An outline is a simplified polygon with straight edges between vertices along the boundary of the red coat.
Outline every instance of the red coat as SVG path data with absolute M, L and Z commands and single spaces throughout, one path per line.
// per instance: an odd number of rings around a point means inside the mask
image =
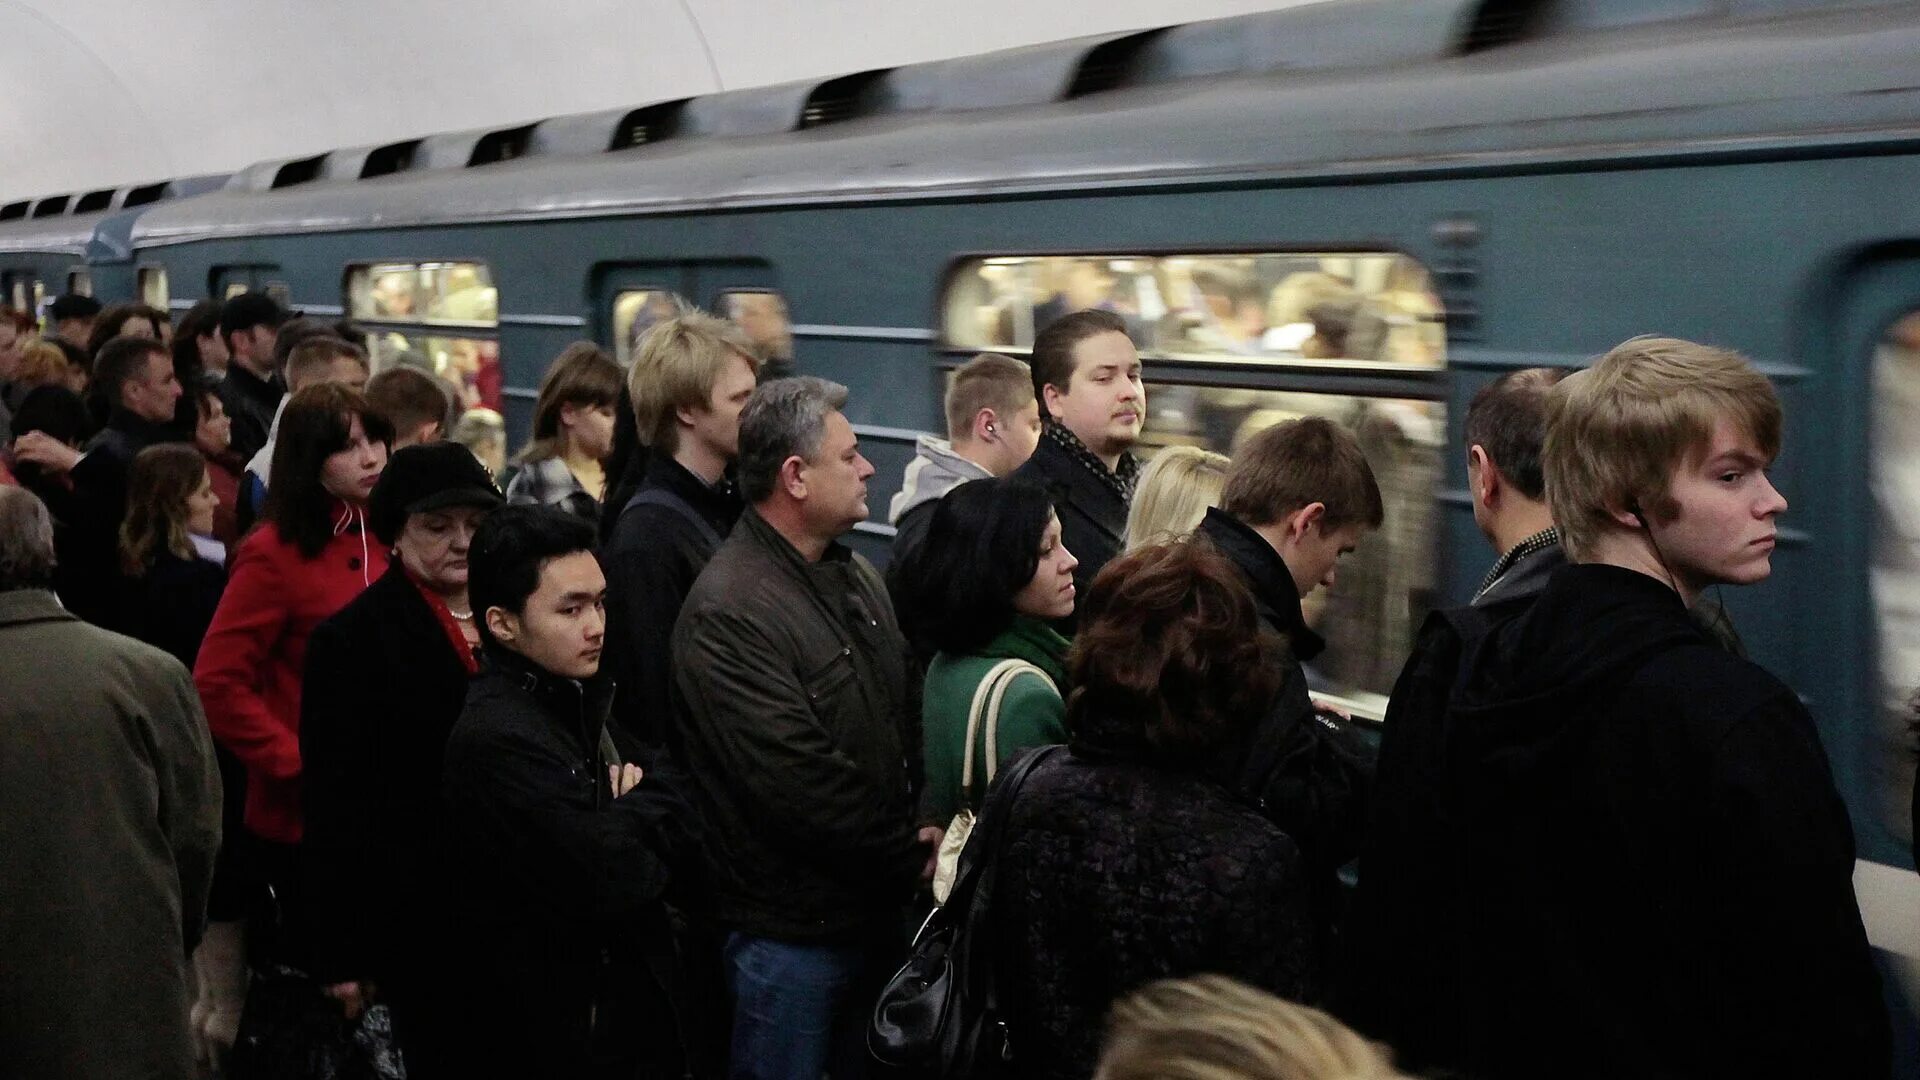
M 335 519 L 342 527 L 317 557 L 308 560 L 270 523 L 264 523 L 243 538 L 232 559 L 229 580 L 198 655 L 194 676 L 213 736 L 239 758 L 248 771 L 244 824 L 256 835 L 275 842 L 298 843 L 302 834 L 299 727 L 301 682 L 308 639 L 313 629 L 348 603 L 387 569 L 388 551 L 366 530 L 358 512 L 336 503 Z

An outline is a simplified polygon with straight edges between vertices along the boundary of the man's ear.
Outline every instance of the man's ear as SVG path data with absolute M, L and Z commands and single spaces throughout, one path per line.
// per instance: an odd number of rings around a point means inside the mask
M 807 494 L 807 483 L 804 474 L 806 463 L 804 459 L 794 454 L 783 461 L 778 472 L 779 485 L 795 500 L 804 500 Z
M 1043 403 L 1043 418 L 1050 417 L 1058 419 L 1061 412 L 1055 407 L 1066 395 L 1057 387 L 1049 383 L 1042 385 Z
M 1500 492 L 1501 476 L 1482 446 L 1474 443 L 1468 450 L 1469 476 L 1473 494 L 1477 501 L 1491 507 Z
M 513 614 L 498 606 L 492 606 L 485 610 L 484 617 L 490 634 L 498 641 L 504 644 L 513 642 L 519 631 L 518 620 Z
M 999 418 L 991 407 L 983 407 L 975 414 L 971 427 L 971 437 L 977 442 L 994 442 L 1000 438 L 999 430 L 1000 424 Z
M 1326 508 L 1323 502 L 1312 502 L 1292 513 L 1287 519 L 1287 536 L 1290 541 L 1297 542 L 1307 536 L 1310 530 L 1323 520 Z

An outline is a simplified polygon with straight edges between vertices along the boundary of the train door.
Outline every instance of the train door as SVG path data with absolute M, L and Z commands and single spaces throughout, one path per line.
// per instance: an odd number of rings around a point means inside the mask
M 93 284 L 90 271 L 83 267 L 74 267 L 68 272 L 67 279 L 68 283 L 67 290 L 68 294 L 89 297 L 93 297 Z
M 770 266 L 757 260 L 676 260 L 601 267 L 596 274 L 600 339 L 609 344 L 622 367 L 630 364 L 639 340 L 651 326 L 693 305 L 738 323 L 759 348 L 763 359 L 792 360 L 792 327 L 788 306 Z
M 277 280 L 280 270 L 278 264 L 238 264 L 216 266 L 210 274 L 209 293 L 224 300 L 248 291 L 269 291 L 269 285 L 279 285 L 277 292 L 285 293 L 285 284 Z

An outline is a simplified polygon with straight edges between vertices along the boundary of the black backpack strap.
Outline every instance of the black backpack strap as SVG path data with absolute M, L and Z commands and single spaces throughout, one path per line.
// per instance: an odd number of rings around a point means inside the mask
M 669 509 L 691 524 L 708 544 L 716 548 L 720 545 L 723 539 L 711 524 L 704 518 L 683 498 L 673 491 L 660 487 L 647 487 L 635 493 L 622 510 L 622 514 L 638 506 L 657 506 Z

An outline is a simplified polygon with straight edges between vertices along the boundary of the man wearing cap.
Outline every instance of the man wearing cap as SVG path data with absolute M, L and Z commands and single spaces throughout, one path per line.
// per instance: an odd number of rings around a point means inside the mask
M 266 444 L 271 423 L 285 389 L 274 369 L 274 344 L 277 330 L 289 315 L 275 299 L 263 293 L 245 292 L 227 301 L 220 316 L 220 336 L 227 346 L 230 364 L 217 392 L 232 423 L 231 449 L 248 460 Z
M 56 298 L 48 305 L 47 316 L 54 329 L 55 336 L 83 350 L 87 348 L 97 316 L 102 310 L 102 303 L 89 296 L 69 293 Z
M 311 917 L 312 975 L 350 1018 L 376 1003 L 389 1006 L 413 1076 L 432 1076 L 436 1047 L 434 1015 L 422 987 L 439 963 L 437 927 L 446 921 L 437 894 L 442 750 L 464 703 L 479 644 L 467 595 L 469 545 L 480 521 L 504 500 L 485 470 L 464 446 L 445 442 L 396 450 L 369 501 L 369 525 L 376 538 L 394 551 L 385 574 L 313 633 L 307 652 L 300 731 L 306 823 L 302 854 Z

